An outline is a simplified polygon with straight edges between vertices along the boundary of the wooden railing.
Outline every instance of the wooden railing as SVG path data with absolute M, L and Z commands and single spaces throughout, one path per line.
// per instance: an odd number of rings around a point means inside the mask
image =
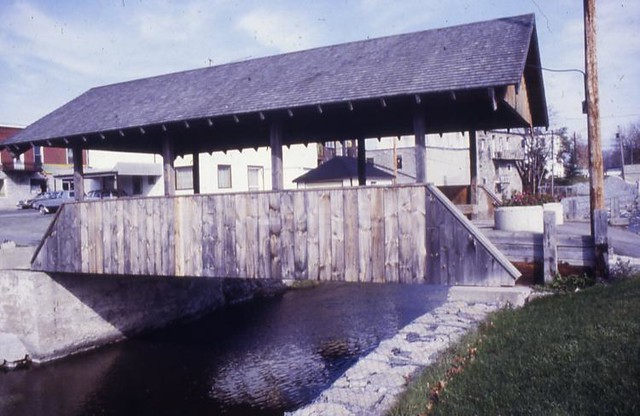
M 509 262 L 454 206 L 436 187 L 429 185 L 408 185 L 389 187 L 371 187 L 143 198 L 128 198 L 67 204 L 62 207 L 34 256 L 31 268 L 51 272 L 127 275 L 188 276 L 325 280 L 371 282 L 428 283 L 479 285 L 513 285 L 519 273 Z

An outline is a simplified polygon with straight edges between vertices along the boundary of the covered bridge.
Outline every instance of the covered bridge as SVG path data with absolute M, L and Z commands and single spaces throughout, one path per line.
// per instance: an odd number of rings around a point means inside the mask
M 546 126 L 548 121 L 534 16 L 523 15 L 470 24 L 348 43 L 147 78 L 93 88 L 34 123 L 4 143 L 14 154 L 24 152 L 31 146 L 72 147 L 75 155 L 81 155 L 81 148 L 156 153 L 163 155 L 165 196 L 174 195 L 173 161 L 179 155 L 194 154 L 194 191 L 198 193 L 198 153 L 270 146 L 272 158 L 272 190 L 282 190 L 282 146 L 297 143 L 321 142 L 331 140 L 357 139 L 361 184 L 365 173 L 364 138 L 414 134 L 417 182 L 425 182 L 425 133 L 470 132 L 471 184 L 472 204 L 477 175 L 475 130 Z M 82 196 L 82 165 L 80 157 L 74 157 L 76 195 Z M 364 227 L 371 227 L 372 212 Z M 355 211 L 368 210 L 359 205 Z M 274 207 L 268 202 L 267 213 Z

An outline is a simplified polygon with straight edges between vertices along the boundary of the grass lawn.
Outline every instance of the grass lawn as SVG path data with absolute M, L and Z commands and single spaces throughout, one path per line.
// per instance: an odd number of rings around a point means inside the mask
M 605 414 L 640 415 L 640 278 L 620 281 L 610 285 L 598 285 L 578 292 L 551 296 L 534 300 L 525 307 L 517 310 L 506 310 L 494 314 L 475 332 L 466 336 L 459 344 L 452 348 L 410 385 L 390 414 L 411 416 L 427 414 L 458 415 L 506 415 L 517 414 L 540 415 L 588 415 Z M 438 385 L 438 381 L 444 381 L 444 387 Z

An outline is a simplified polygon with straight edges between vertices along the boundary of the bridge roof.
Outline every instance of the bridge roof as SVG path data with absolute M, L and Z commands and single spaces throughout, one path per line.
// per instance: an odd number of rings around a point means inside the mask
M 412 131 L 412 119 L 414 111 L 423 111 L 427 120 L 427 132 L 438 132 L 548 125 L 548 120 L 534 18 L 531 14 L 451 27 L 398 35 L 318 48 L 141 79 L 93 88 L 27 127 L 6 142 L 15 153 L 23 152 L 32 144 L 68 147 L 75 143 L 87 148 L 153 152 L 160 152 L 161 134 L 168 134 L 176 141 L 176 154 L 263 146 L 268 144 L 270 121 L 278 119 L 283 122 L 285 144 L 346 138 L 406 134 Z M 525 109 L 511 98 L 514 90 L 525 98 Z

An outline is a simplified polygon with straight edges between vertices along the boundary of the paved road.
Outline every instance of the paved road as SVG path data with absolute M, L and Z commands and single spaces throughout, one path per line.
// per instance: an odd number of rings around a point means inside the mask
M 19 246 L 34 246 L 38 244 L 51 221 L 55 215 L 41 215 L 38 211 L 31 209 L 0 209 L 0 243 L 7 241 L 13 241 Z

